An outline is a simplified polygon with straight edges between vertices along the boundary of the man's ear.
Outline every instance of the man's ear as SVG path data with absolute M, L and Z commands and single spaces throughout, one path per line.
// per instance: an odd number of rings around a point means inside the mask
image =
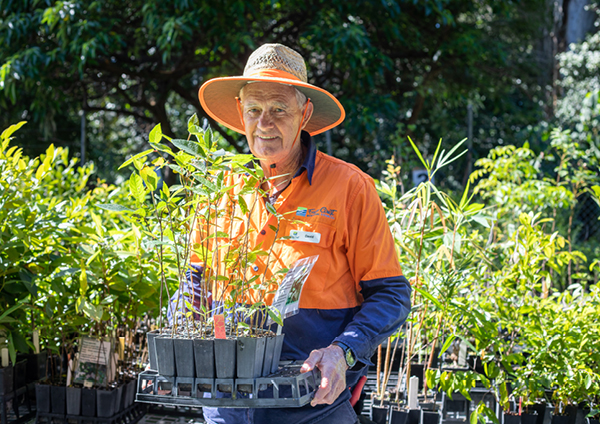
M 306 112 L 304 118 L 304 119 L 301 125 L 301 129 L 304 129 L 309 121 L 312 115 L 314 108 L 314 107 L 311 101 L 309 99 L 307 102 L 306 109 L 307 107 Z

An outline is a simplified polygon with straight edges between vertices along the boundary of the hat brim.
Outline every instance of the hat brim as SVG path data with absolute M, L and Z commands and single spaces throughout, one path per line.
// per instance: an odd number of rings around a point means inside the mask
M 345 119 L 345 111 L 340 102 L 331 94 L 325 90 L 310 84 L 297 80 L 273 77 L 230 77 L 214 78 L 205 82 L 200 88 L 198 96 L 202 106 L 209 116 L 223 125 L 241 134 L 245 134 L 239 115 L 235 98 L 239 95 L 241 88 L 249 82 L 271 82 L 292 85 L 312 100 L 314 109 L 311 118 L 304 129 L 312 136 L 326 131 L 340 124 Z

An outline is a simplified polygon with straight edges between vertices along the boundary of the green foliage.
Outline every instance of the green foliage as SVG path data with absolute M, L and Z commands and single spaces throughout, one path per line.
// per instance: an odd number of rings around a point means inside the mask
M 115 329 L 130 326 L 145 312 L 157 307 L 154 296 L 158 279 L 152 257 L 135 250 L 133 234 L 124 230 L 119 216 L 113 212 L 97 209 L 94 203 L 105 203 L 110 200 L 121 200 L 127 205 L 125 190 L 99 182 L 92 183 L 93 165 L 77 166 L 77 159 L 69 158 L 68 150 L 52 146 L 39 158 L 31 159 L 24 155 L 20 148 L 10 146 L 11 136 L 24 122 L 3 131 L 1 138 L 0 161 L 0 184 L 2 188 L 0 196 L 0 304 L 3 311 L 0 327 L 0 334 L 8 340 L 13 362 L 17 351 L 27 352 L 31 346 L 29 339 L 33 327 L 40 331 L 42 347 L 56 351 L 68 348 L 80 334 L 94 334 L 100 336 L 112 336 Z
M 39 125 L 40 132 L 32 130 L 21 141 L 26 146 L 30 138 L 40 144 L 53 135 L 74 147 L 78 137 L 80 109 L 89 114 L 89 152 L 102 170 L 112 171 L 119 156 L 142 149 L 141 140 L 155 122 L 160 122 L 167 136 L 185 131 L 185 118 L 192 111 L 211 122 L 199 105 L 196 95 L 199 85 L 211 77 L 240 74 L 251 51 L 265 42 L 281 42 L 301 52 L 309 68 L 309 80 L 337 95 L 348 112 L 346 122 L 332 133 L 335 156 L 352 160 L 376 176 L 392 152 L 403 159 L 406 134 L 413 134 L 426 148 L 437 133 L 460 139 L 466 132 L 464 121 L 468 102 L 473 103 L 478 119 L 477 150 L 496 146 L 498 138 L 509 140 L 540 119 L 546 98 L 535 46 L 550 21 L 546 1 L 515 2 L 508 0 L 462 0 L 388 1 L 384 2 L 232 0 L 218 2 L 141 0 L 127 1 L 4 1 L 0 2 L 0 107 L 7 112 L 5 125 L 18 119 L 30 119 Z M 230 146 L 241 152 L 245 147 L 245 139 L 214 125 Z M 457 174 L 461 165 L 449 165 L 448 175 Z

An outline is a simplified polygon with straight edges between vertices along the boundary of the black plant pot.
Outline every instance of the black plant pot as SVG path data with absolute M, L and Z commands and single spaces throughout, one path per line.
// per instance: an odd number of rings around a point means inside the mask
M 17 391 L 16 390 L 23 387 L 27 384 L 27 363 L 26 359 L 22 359 L 15 364 L 14 369 L 14 379 L 13 390 Z
M 46 379 L 47 375 L 47 362 L 48 358 L 47 353 L 41 353 L 37 354 L 26 354 L 27 360 L 27 382 L 33 382 Z
M 600 420 L 599 419 L 589 418 L 588 419 L 589 424 L 600 424 Z
M 441 415 L 437 412 L 431 411 L 427 411 L 422 409 L 421 412 L 421 424 L 438 424 L 440 423 Z
M 158 374 L 165 376 L 175 376 L 176 374 L 175 362 L 174 347 L 173 339 L 169 337 L 156 337 L 155 341 L 157 362 Z
M 125 407 L 127 408 L 131 406 L 134 403 L 135 399 L 137 380 L 133 379 L 127 383 L 125 393 L 126 391 L 126 398 Z
M 551 424 L 569 424 L 571 417 L 566 415 L 553 415 L 551 419 Z
M 177 375 L 179 377 L 195 377 L 195 372 L 193 340 L 191 339 L 173 339 L 174 348 L 176 365 Z
M 6 367 L 0 368 L 0 395 L 6 395 L 13 392 L 14 374 L 14 366 L 10 365 Z
M 159 330 L 153 330 L 145 334 L 147 337 L 147 345 L 149 361 L 150 369 L 155 370 L 155 372 L 158 368 L 155 342 L 155 338 L 159 335 Z
M 226 378 L 235 378 L 236 358 L 236 350 L 237 340 L 233 339 L 214 339 L 215 357 L 216 376 L 221 379 Z
M 74 415 L 79 416 L 81 413 L 81 388 L 75 387 L 67 387 L 66 392 L 66 413 L 69 415 Z
M 388 420 L 388 416 L 389 410 L 390 410 L 389 405 L 384 405 L 383 407 L 374 405 L 372 405 L 371 410 L 371 419 L 374 423 L 379 424 L 387 424 Z
M 538 416 L 537 414 L 521 414 L 521 424 L 537 424 Z
M 40 412 L 49 413 L 51 409 L 50 386 L 45 384 L 41 384 L 37 383 L 35 387 L 36 387 L 36 409 Z
M 410 376 L 411 377 L 415 376 L 419 378 L 419 391 L 423 390 L 424 376 L 424 364 L 415 363 L 411 363 Z
M 115 413 L 117 413 L 121 411 L 123 407 L 123 389 L 124 387 L 122 384 L 112 391 L 116 391 L 116 393 L 114 399 L 114 409 Z
M 262 377 L 276 372 L 278 368 L 283 344 L 284 334 L 281 334 L 274 337 L 270 337 L 266 338 L 266 341 L 264 357 L 262 373 Z
M 266 337 L 240 337 L 237 341 L 237 378 L 250 378 L 261 377 L 262 372 L 265 348 L 266 341 Z
M 520 415 L 503 413 L 503 424 L 521 424 L 521 417 Z
M 81 415 L 88 417 L 96 417 L 97 389 L 91 389 L 83 388 L 81 391 Z
M 419 409 L 412 409 L 408 411 L 408 417 L 407 424 L 420 424 L 421 422 L 421 410 Z
M 51 404 L 51 412 L 54 414 L 66 414 L 66 386 L 50 386 Z
M 215 378 L 215 368 L 214 341 L 211 339 L 193 339 L 193 344 L 196 378 Z
M 407 424 L 409 415 L 409 413 L 407 410 L 392 408 L 390 412 L 390 424 Z
M 485 370 L 481 360 L 479 356 L 469 356 L 467 359 L 467 363 L 470 369 L 474 370 L 477 373 L 481 374 L 485 374 Z
M 97 397 L 97 417 L 112 417 L 116 412 L 115 407 L 117 403 L 118 390 L 105 390 L 99 389 L 96 391 Z

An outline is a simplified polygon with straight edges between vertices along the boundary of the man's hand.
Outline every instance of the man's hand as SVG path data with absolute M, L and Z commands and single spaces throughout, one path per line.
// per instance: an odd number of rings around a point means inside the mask
M 301 368 L 302 373 L 307 372 L 317 367 L 321 373 L 321 383 L 311 403 L 312 407 L 321 404 L 332 404 L 346 388 L 346 375 L 347 365 L 344 356 L 344 352 L 342 348 L 336 345 L 330 345 L 329 347 L 312 351 L 309 357 L 304 363 Z

